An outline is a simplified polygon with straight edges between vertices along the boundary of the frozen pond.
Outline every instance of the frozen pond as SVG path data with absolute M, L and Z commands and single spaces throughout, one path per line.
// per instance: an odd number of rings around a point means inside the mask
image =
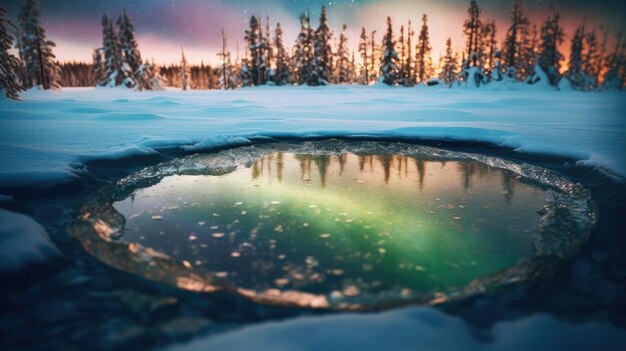
M 261 303 L 314 308 L 360 309 L 411 303 L 436 303 L 484 292 L 531 277 L 538 262 L 553 264 L 577 251 L 595 220 L 589 199 L 574 186 L 542 169 L 431 148 L 400 144 L 384 145 L 372 142 L 346 144 L 338 141 L 285 145 L 265 145 L 235 149 L 211 155 L 195 155 L 148 168 L 119 182 L 84 207 L 81 223 L 72 230 L 88 252 L 116 268 L 184 289 L 201 292 L 230 291 Z M 552 231 L 572 227 L 570 235 L 551 236 Z

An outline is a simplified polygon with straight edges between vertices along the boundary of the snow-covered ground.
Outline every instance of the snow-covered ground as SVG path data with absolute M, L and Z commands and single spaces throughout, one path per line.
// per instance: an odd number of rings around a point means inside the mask
M 484 141 L 516 148 L 521 151 L 568 156 L 622 178 L 626 175 L 626 99 L 624 93 L 589 93 L 557 91 L 517 84 L 513 86 L 480 89 L 412 88 L 341 86 L 308 88 L 276 87 L 250 88 L 231 91 L 181 91 L 137 92 L 124 89 L 65 89 L 61 92 L 30 91 L 22 94 L 23 101 L 0 100 L 0 184 L 5 187 L 25 185 L 42 185 L 71 179 L 85 160 L 104 158 L 121 158 L 132 155 L 153 153 L 160 148 L 181 147 L 189 151 L 229 144 L 247 143 L 246 136 L 310 136 L 314 135 L 446 138 L 471 141 Z

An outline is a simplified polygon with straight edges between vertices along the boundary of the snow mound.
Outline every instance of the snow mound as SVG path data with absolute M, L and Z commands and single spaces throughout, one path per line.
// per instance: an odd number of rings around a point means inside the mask
M 599 339 L 603 349 L 619 349 L 626 341 L 626 334 L 616 327 L 595 322 L 571 324 L 546 315 L 536 315 L 512 321 L 499 322 L 493 326 L 488 341 L 477 339 L 465 323 L 460 319 L 431 308 L 409 308 L 389 312 L 370 314 L 346 314 L 316 317 L 303 317 L 286 321 L 268 322 L 252 326 L 215 336 L 202 337 L 187 343 L 176 345 L 167 349 L 171 351 L 220 350 L 272 350 L 276 351 L 297 350 L 408 350 L 475 350 L 498 351 L 536 350 L 594 350 L 598 348 Z
M 30 263 L 45 261 L 55 256 L 59 255 L 59 251 L 50 240 L 47 233 L 41 225 L 24 215 L 0 209 L 0 271 L 14 271 L 19 270 Z
M 242 137 L 236 137 L 221 135 L 216 136 L 207 138 L 200 142 L 193 145 L 186 145 L 181 147 L 187 151 L 199 151 L 203 150 L 219 148 L 235 146 L 240 146 L 250 144 L 251 142 L 250 140 Z

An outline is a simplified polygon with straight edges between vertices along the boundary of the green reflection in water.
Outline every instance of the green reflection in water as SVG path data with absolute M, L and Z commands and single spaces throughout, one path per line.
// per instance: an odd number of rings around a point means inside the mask
M 120 241 L 138 243 L 164 253 L 192 267 L 202 268 L 243 288 L 260 291 L 274 288 L 320 294 L 351 296 L 401 290 L 430 293 L 463 286 L 475 279 L 515 265 L 519 260 L 533 255 L 531 233 L 540 218 L 536 212 L 545 203 L 543 190 L 521 182 L 504 172 L 473 161 L 432 162 L 399 155 L 303 155 L 280 153 L 260 159 L 249 168 L 240 167 L 232 173 L 221 176 L 199 176 L 181 175 L 166 177 L 157 184 L 137 191 L 113 206 L 127 219 Z

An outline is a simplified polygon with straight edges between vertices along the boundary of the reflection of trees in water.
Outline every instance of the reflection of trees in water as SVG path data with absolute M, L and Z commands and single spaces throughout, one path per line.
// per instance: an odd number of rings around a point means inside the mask
M 300 162 L 301 174 L 301 180 L 311 180 L 311 165 L 313 162 L 318 169 L 321 181 L 321 185 L 324 187 L 326 184 L 326 178 L 329 166 L 331 162 L 331 155 L 295 155 L 295 159 Z
M 346 153 L 340 155 L 336 155 L 337 160 L 340 168 L 339 170 L 339 174 L 340 176 L 342 175 L 346 164 L 348 159 L 348 154 Z
M 462 161 L 458 163 L 459 172 L 460 171 L 464 189 L 465 191 L 469 190 L 472 186 L 472 180 L 476 175 L 479 178 L 483 178 L 490 173 L 489 168 L 485 166 L 472 161 Z
M 505 200 L 507 204 L 510 204 L 513 198 L 516 184 L 516 180 L 514 176 L 510 173 L 507 171 L 502 171 L 502 174 L 501 179 L 504 191 Z
M 280 183 L 282 180 L 283 170 L 284 166 L 283 159 L 284 156 L 283 153 L 278 153 L 276 156 L 276 161 L 277 177 Z
M 392 164 L 393 160 L 393 156 L 391 155 L 379 155 L 381 156 L 377 156 L 377 157 L 383 168 L 384 173 L 384 177 L 385 183 L 388 183 L 390 176 L 390 171 Z
M 425 162 L 421 159 L 414 159 L 415 161 L 417 170 L 418 178 L 419 189 L 423 189 L 424 185 L 425 170 L 426 166 Z
M 370 171 L 373 171 L 373 156 L 371 155 L 360 155 L 359 157 L 358 155 L 359 161 L 359 169 L 361 172 L 364 171 L 366 163 L 367 164 L 369 164 Z

